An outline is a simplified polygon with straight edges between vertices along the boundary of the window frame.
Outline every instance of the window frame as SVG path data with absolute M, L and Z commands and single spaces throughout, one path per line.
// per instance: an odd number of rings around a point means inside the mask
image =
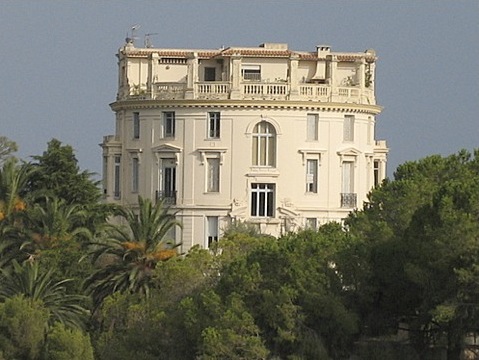
M 119 155 L 115 155 L 114 158 L 114 178 L 113 195 L 115 199 L 120 199 L 121 197 L 121 156 Z
M 140 113 L 138 112 L 133 112 L 133 119 L 132 117 L 133 125 L 133 139 L 136 140 L 140 139 Z
M 207 138 L 210 139 L 220 139 L 221 133 L 221 113 L 219 112 L 208 112 L 207 134 Z
M 251 217 L 256 218 L 275 218 L 275 202 L 276 184 L 272 183 L 251 183 L 251 202 L 250 213 Z
M 243 80 L 250 81 L 261 81 L 261 65 L 245 64 L 243 64 L 241 68 L 241 76 Z
M 354 142 L 355 134 L 355 116 L 353 115 L 346 115 L 344 116 L 343 125 L 343 141 L 346 142 Z
M 381 160 L 377 159 L 374 159 L 373 162 L 373 180 L 374 188 L 378 187 L 381 183 Z
M 163 138 L 174 138 L 176 134 L 176 115 L 174 111 L 164 111 L 163 113 L 162 111 L 163 121 Z
M 274 168 L 276 167 L 277 141 L 277 133 L 275 127 L 269 122 L 265 121 L 261 121 L 254 126 L 252 134 L 252 165 L 256 167 L 267 167 Z
M 220 193 L 220 176 L 221 161 L 219 157 L 206 157 L 206 193 Z M 211 166 L 214 164 L 214 167 Z
M 319 139 L 319 114 L 309 113 L 307 114 L 306 133 L 306 140 L 309 141 L 318 141 Z
M 319 159 L 306 159 L 306 193 L 313 194 L 317 194 L 318 192 L 319 163 Z
M 203 72 L 204 70 L 204 81 L 207 82 L 216 81 L 216 71 L 217 73 L 216 67 L 209 66 L 205 66 Z M 213 75 L 212 77 L 210 76 Z
M 132 193 L 138 193 L 139 191 L 139 181 L 140 163 L 139 158 L 135 156 L 135 157 L 132 158 Z
M 354 187 L 355 177 L 355 161 L 349 160 L 344 160 L 341 165 L 342 169 L 341 179 L 342 183 L 341 184 L 341 188 L 343 193 L 354 193 L 355 185 Z
M 206 216 L 206 233 L 205 246 L 206 248 L 210 248 L 213 243 L 213 242 L 217 242 L 219 239 L 219 217 L 217 216 Z
M 314 217 L 307 217 L 305 220 L 305 228 L 311 230 L 317 230 L 318 228 L 318 219 Z

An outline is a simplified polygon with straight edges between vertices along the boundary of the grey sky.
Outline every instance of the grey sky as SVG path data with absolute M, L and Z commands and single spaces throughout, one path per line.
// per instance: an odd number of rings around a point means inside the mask
M 143 43 L 144 33 L 159 33 L 151 38 L 154 47 L 187 48 L 218 48 L 222 46 L 256 46 L 264 42 L 286 42 L 292 50 L 314 51 L 317 44 L 329 44 L 333 51 L 363 51 L 369 48 L 375 49 L 379 57 L 377 68 L 377 98 L 384 111 L 378 118 L 376 139 L 386 139 L 390 148 L 388 170 L 389 176 L 400 163 L 436 153 L 446 155 L 464 148 L 471 150 L 479 146 L 479 0 L 370 1 L 366 0 L 318 1 L 263 1 L 257 0 L 219 1 L 180 0 L 172 1 L 16 1 L 0 0 L 0 133 L 17 142 L 20 148 L 18 155 L 23 158 L 43 153 L 48 141 L 54 137 L 74 147 L 82 168 L 101 173 L 101 136 L 114 133 L 114 116 L 108 105 L 115 99 L 117 80 L 116 54 L 132 24 L 140 24 L 138 46 Z

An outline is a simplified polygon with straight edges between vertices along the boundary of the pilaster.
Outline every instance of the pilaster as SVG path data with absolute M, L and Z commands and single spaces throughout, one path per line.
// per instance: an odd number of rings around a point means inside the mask
M 230 93 L 231 99 L 241 99 L 242 97 L 241 84 L 241 57 L 237 55 L 231 56 L 231 95 Z
M 194 99 L 195 97 L 195 85 L 198 80 L 198 55 L 196 52 L 191 54 L 191 56 L 187 61 L 188 70 L 187 73 L 187 87 L 185 93 L 185 99 Z
M 289 77 L 288 81 L 290 86 L 290 100 L 295 100 L 299 99 L 299 85 L 298 72 L 299 56 L 295 54 L 293 55 L 292 55 L 289 61 Z

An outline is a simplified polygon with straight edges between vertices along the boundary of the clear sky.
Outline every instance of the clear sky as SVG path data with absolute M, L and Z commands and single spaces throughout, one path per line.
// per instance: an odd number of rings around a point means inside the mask
M 94 1 L 0 0 L 0 134 L 16 141 L 20 148 L 18 155 L 23 158 L 42 154 L 51 137 L 73 146 L 82 169 L 101 173 L 101 137 L 114 133 L 114 115 L 108 106 L 116 97 L 117 75 L 116 54 L 132 24 L 140 24 L 138 46 L 143 43 L 144 33 L 159 33 L 151 38 L 154 47 L 218 49 L 222 46 L 256 46 L 265 42 L 286 42 L 292 50 L 314 51 L 317 44 L 329 44 L 333 51 L 363 51 L 372 47 L 378 54 L 376 81 L 377 101 L 385 109 L 377 119 L 376 139 L 386 139 L 390 148 L 388 171 L 390 176 L 399 164 L 434 154 L 449 155 L 463 148 L 471 150 L 479 146 L 479 0 L 338 0 L 308 1 L 294 0 L 256 1 L 248 0 Z

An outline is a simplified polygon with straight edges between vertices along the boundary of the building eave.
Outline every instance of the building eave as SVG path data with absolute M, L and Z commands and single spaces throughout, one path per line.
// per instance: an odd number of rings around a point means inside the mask
M 289 101 L 267 100 L 193 100 L 189 99 L 165 100 L 126 100 L 116 101 L 110 104 L 111 109 L 115 111 L 135 109 L 166 108 L 238 108 L 263 109 L 280 109 L 335 112 L 362 113 L 367 113 L 373 115 L 381 113 L 383 107 L 377 105 L 348 103 L 328 102 L 296 101 L 288 100 Z

